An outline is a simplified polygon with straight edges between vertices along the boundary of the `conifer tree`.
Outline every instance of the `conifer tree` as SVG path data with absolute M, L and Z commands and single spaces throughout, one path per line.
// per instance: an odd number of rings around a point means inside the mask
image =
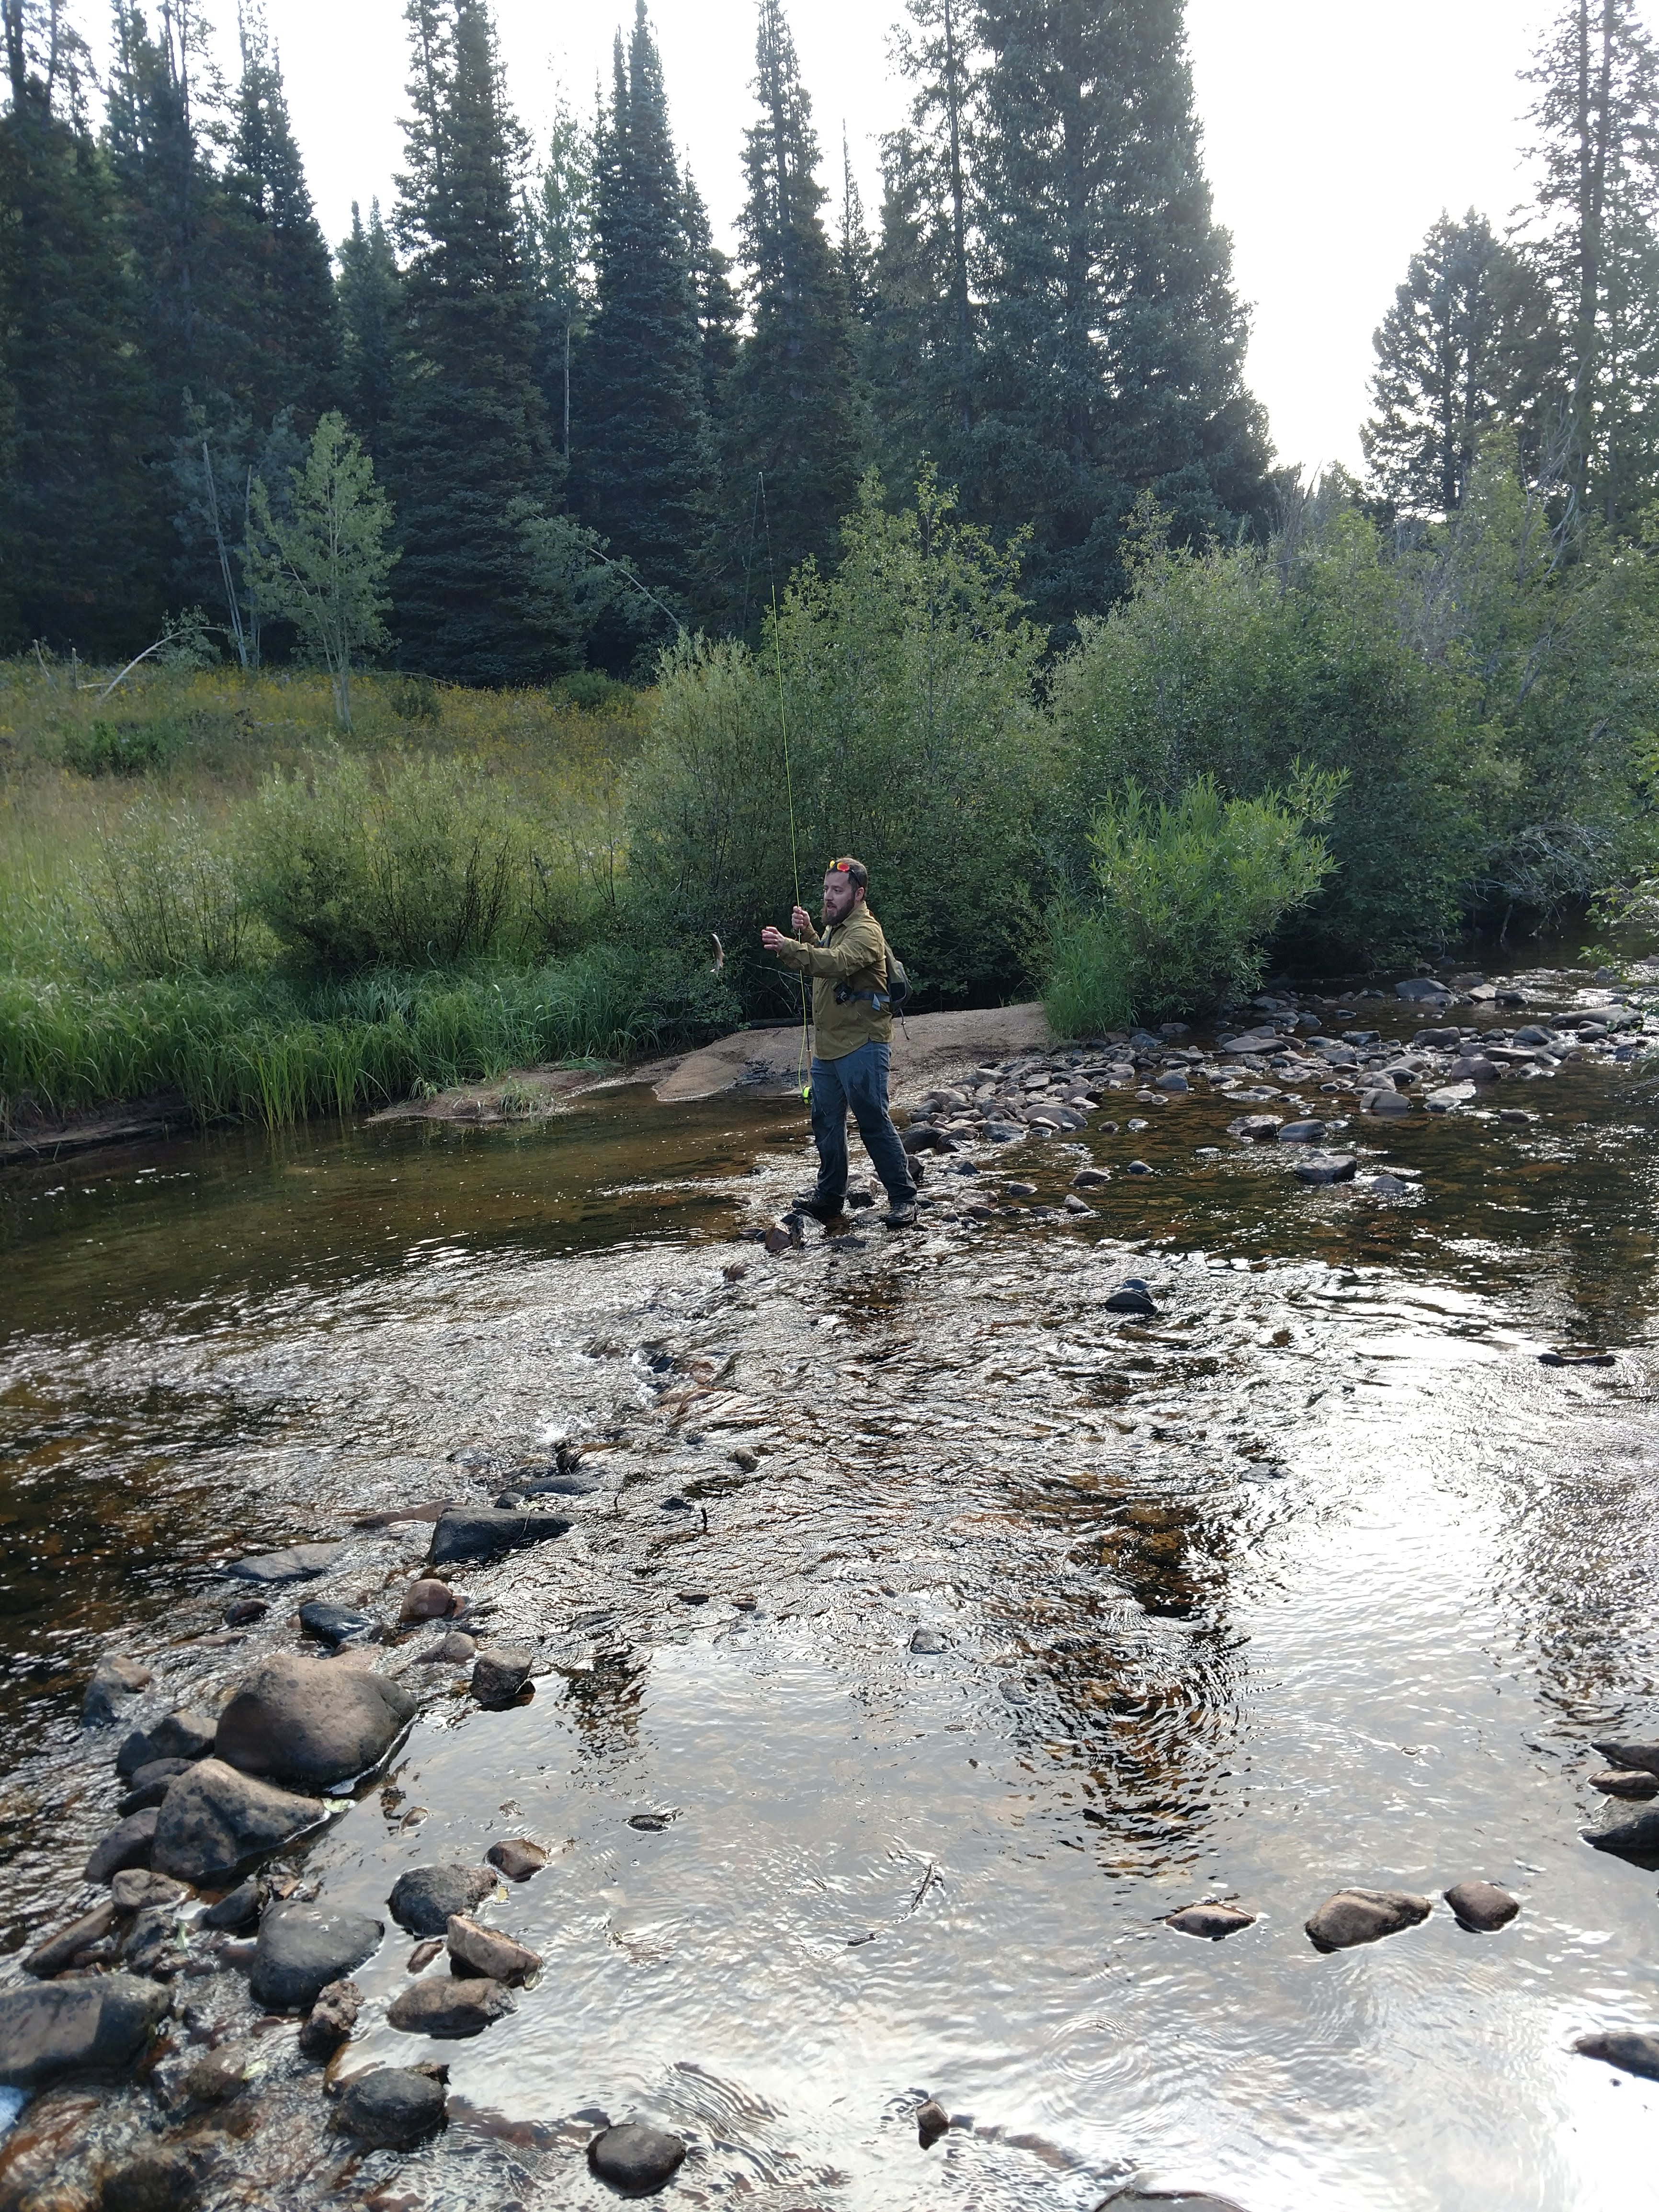
M 684 179 L 682 211 L 698 325 L 705 410 L 718 450 L 722 439 L 732 374 L 738 359 L 740 304 L 731 281 L 731 258 L 714 243 L 706 208 L 688 167 Z
M 106 161 L 89 131 L 79 92 L 82 50 L 55 7 L 0 0 L 9 107 L 0 119 L 0 573 L 4 578 L 0 649 L 15 649 L 34 640 L 97 659 L 126 653 L 156 635 L 161 612 L 159 580 L 167 550 L 165 518 L 147 462 L 157 437 L 152 396 L 138 349 L 139 314 L 121 247 L 115 191 Z
M 842 518 L 852 507 L 860 460 L 854 414 L 855 363 L 844 286 L 821 215 L 826 195 L 816 175 L 819 151 L 781 0 L 760 0 L 756 88 L 762 115 L 745 133 L 744 161 L 748 192 L 740 227 L 753 323 L 736 370 L 728 442 L 726 544 L 728 571 L 744 558 L 757 474 L 763 474 L 771 562 L 778 586 L 807 556 L 832 565 Z
M 670 131 L 660 64 L 642 0 L 639 0 L 625 60 L 620 34 L 616 42 L 611 108 L 596 164 L 594 222 L 596 306 L 575 411 L 577 462 L 583 516 L 636 571 L 649 591 L 678 608 L 689 607 L 709 532 L 714 459 L 704 399 L 701 331 L 684 218 L 683 189 Z
M 947 358 L 951 445 L 971 436 L 975 410 L 975 332 L 970 293 L 969 181 L 966 143 L 975 92 L 975 62 L 966 40 L 961 0 L 906 0 L 909 22 L 897 43 L 898 64 L 915 86 L 907 149 L 913 165 L 926 165 L 926 181 L 917 179 L 932 206 L 939 296 L 947 311 L 948 337 L 943 351 L 932 350 L 923 368 L 933 370 L 927 380 L 936 386 Z
M 908 126 L 888 135 L 882 143 L 883 191 L 880 232 L 873 258 L 871 309 L 863 345 L 879 463 L 890 491 L 902 497 L 914 483 L 924 457 L 934 462 L 946 482 L 959 486 L 972 477 L 972 459 L 962 434 L 962 386 L 959 328 L 951 295 L 951 244 L 949 205 L 935 149 Z
M 1565 352 L 1561 404 L 1567 450 L 1564 473 L 1574 502 L 1617 529 L 1629 528 L 1651 499 L 1659 471 L 1659 54 L 1632 0 L 1569 0 L 1526 76 L 1539 89 L 1530 118 L 1537 127 L 1540 229 L 1533 251 L 1553 298 Z
M 1522 432 L 1524 454 L 1537 456 L 1544 396 L 1554 385 L 1554 332 L 1547 301 L 1529 264 L 1494 234 L 1486 219 L 1472 210 L 1459 222 L 1443 214 L 1429 232 L 1373 341 L 1378 362 L 1371 386 L 1375 413 L 1359 433 L 1374 494 L 1398 514 L 1420 517 L 1447 514 L 1459 504 L 1471 476 L 1482 430 L 1501 418 Z
M 874 250 L 870 238 L 861 192 L 853 169 L 846 130 L 843 124 L 842 154 L 842 181 L 836 240 L 836 258 L 849 313 L 855 325 L 866 325 L 874 311 Z
M 304 435 L 337 398 L 340 337 L 337 305 L 327 247 L 314 214 L 299 152 L 293 137 L 279 63 L 270 48 L 261 14 L 246 7 L 240 17 L 242 72 L 234 103 L 225 182 L 233 267 L 226 270 L 228 295 L 222 309 L 239 358 L 230 367 L 233 395 L 263 424 L 283 409 L 291 410 Z
M 1246 319 L 1231 287 L 1230 239 L 1215 223 L 1201 162 L 1180 0 L 980 0 L 975 35 L 985 53 L 975 134 L 981 340 L 976 352 L 975 471 L 963 505 L 1006 532 L 1036 516 L 1036 537 L 1027 576 L 1038 609 L 1054 623 L 1104 605 L 1121 589 L 1121 521 L 1143 492 L 1169 513 L 1177 539 L 1267 517 L 1268 447 L 1263 416 L 1243 382 Z
M 521 250 L 519 190 L 528 149 L 504 99 L 493 26 L 484 0 L 407 0 L 413 57 L 405 172 L 401 175 L 394 232 L 405 258 L 404 319 L 408 359 L 398 387 L 389 473 L 403 540 L 393 599 L 404 664 L 454 681 L 506 684 L 540 680 L 580 660 L 582 617 L 573 581 L 571 529 L 557 514 L 563 468 L 551 439 L 536 376 L 536 303 Z
M 342 383 L 347 416 L 378 469 L 386 465 L 388 429 L 393 416 L 401 338 L 398 326 L 403 289 L 392 246 L 375 198 L 365 228 L 356 202 L 352 204 L 352 231 L 338 249 L 337 289 L 343 349 Z
M 528 222 L 542 333 L 540 380 L 564 460 L 570 458 L 572 373 L 577 348 L 585 336 L 592 306 L 594 138 L 561 97 Z

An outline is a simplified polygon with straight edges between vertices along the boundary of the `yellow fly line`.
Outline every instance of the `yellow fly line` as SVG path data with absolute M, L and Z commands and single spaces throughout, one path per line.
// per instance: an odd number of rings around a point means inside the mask
M 799 865 L 798 838 L 781 660 L 781 634 L 763 471 L 758 472 L 762 512 L 764 523 L 771 590 L 775 676 L 790 829 L 794 902 L 798 908 L 802 903 Z M 799 975 L 801 1019 L 797 1081 L 802 1101 L 810 1101 L 811 1085 L 807 1070 L 808 1051 L 808 1002 L 805 972 Z

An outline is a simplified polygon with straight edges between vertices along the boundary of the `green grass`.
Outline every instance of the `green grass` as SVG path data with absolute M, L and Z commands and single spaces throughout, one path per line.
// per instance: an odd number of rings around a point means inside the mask
M 514 1068 L 578 1059 L 612 1060 L 715 1032 L 733 1017 L 718 989 L 692 985 L 660 956 L 606 945 L 531 971 L 364 977 L 311 990 L 279 980 L 153 981 L 111 988 L 17 976 L 0 979 L 0 1113 L 9 1125 L 23 1109 L 56 1115 L 112 1101 L 178 1091 L 199 1121 L 246 1116 L 275 1126 L 316 1115 L 342 1115 L 463 1081 L 489 1079 Z

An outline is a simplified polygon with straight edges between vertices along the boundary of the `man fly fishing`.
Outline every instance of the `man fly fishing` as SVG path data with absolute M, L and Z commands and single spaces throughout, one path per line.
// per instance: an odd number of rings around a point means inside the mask
M 812 975 L 811 1127 L 819 1159 L 817 1186 L 795 1201 L 799 1208 L 827 1224 L 843 1211 L 848 1174 L 847 1115 L 850 1107 L 868 1154 L 889 1197 L 884 1224 L 897 1230 L 916 1221 L 916 1190 L 911 1166 L 887 1109 L 891 1020 L 886 939 L 867 904 L 867 871 L 860 860 L 846 856 L 832 862 L 823 878 L 822 935 L 803 907 L 793 908 L 793 927 L 809 942 L 799 942 L 769 924 L 762 932 L 762 945 L 789 967 Z

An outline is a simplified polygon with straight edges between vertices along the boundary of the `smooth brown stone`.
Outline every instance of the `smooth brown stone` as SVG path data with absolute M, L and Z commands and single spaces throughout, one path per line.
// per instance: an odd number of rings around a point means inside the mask
M 485 1855 L 488 1862 L 509 1880 L 518 1883 L 526 1881 L 547 1864 L 549 1854 L 543 1846 L 528 1838 L 511 1838 L 493 1845 Z
M 1589 1785 L 1606 1795 L 1628 1800 L 1645 1800 L 1659 1795 L 1659 1776 L 1643 1769 L 1613 1768 L 1601 1771 L 1589 1777 Z
M 477 1976 L 507 1984 L 520 1984 L 542 1969 L 542 1956 L 502 1932 L 483 1926 L 466 1916 L 454 1915 L 447 1923 L 447 1945 L 452 1961 Z
M 1480 1932 L 1492 1932 L 1506 1926 L 1521 1911 L 1519 1901 L 1497 1885 L 1477 1879 L 1459 1883 L 1443 1893 L 1462 1926 Z
M 441 2039 L 463 2039 L 478 2035 L 495 2021 L 516 2009 L 516 2002 L 505 1984 L 485 1978 L 468 1979 L 433 1977 L 413 1983 L 395 1998 L 385 2015 L 388 2026 L 400 2032 L 426 2035 Z
M 1255 1915 L 1225 1905 L 1213 1904 L 1186 1908 L 1167 1917 L 1166 1924 L 1183 1934 L 1218 1941 L 1255 1923 Z
M 457 1608 L 455 1595 L 447 1584 L 433 1577 L 422 1577 L 412 1583 L 405 1593 L 400 1608 L 400 1622 L 410 1623 L 449 1617 Z
M 1336 1893 L 1322 1905 L 1305 1924 L 1305 1931 L 1318 1949 L 1330 1951 L 1366 1944 L 1420 1923 L 1428 1917 L 1432 1907 L 1429 1899 L 1413 1893 L 1371 1890 L 1355 1887 Z

